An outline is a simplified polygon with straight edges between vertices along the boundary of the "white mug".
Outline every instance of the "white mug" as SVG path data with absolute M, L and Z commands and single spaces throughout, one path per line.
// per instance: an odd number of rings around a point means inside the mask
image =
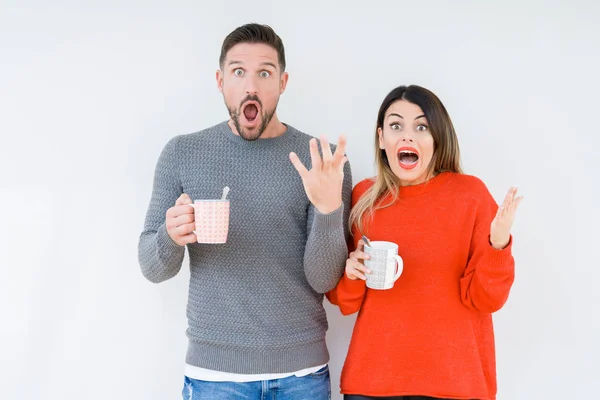
M 364 248 L 364 252 L 370 256 L 370 259 L 364 260 L 364 265 L 371 270 L 371 274 L 366 274 L 366 286 L 372 289 L 385 290 L 390 289 L 394 286 L 394 282 L 399 278 L 403 270 L 403 260 L 398 254 L 398 245 L 392 242 L 382 241 L 370 241 L 370 246 L 365 244 Z

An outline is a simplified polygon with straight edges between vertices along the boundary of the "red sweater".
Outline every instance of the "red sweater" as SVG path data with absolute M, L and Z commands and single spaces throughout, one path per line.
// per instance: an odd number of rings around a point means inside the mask
M 400 188 L 399 200 L 390 207 L 377 210 L 372 221 L 367 224 L 364 232 L 370 240 L 385 240 L 397 243 L 404 262 L 403 273 L 390 290 L 369 290 L 362 280 L 350 280 L 344 275 L 335 289 L 326 295 L 346 315 L 359 311 L 341 378 L 341 392 L 345 394 L 359 394 L 371 396 L 391 396 L 414 395 L 459 399 L 495 399 L 497 390 L 492 313 L 500 309 L 506 301 L 514 279 L 514 261 L 511 253 L 512 237 L 507 247 L 499 251 L 489 244 L 490 225 L 498 207 L 485 185 L 473 176 L 443 172 L 424 184 Z M 352 202 L 353 206 L 373 182 L 365 179 L 354 188 Z M 361 235 L 354 230 L 354 247 Z

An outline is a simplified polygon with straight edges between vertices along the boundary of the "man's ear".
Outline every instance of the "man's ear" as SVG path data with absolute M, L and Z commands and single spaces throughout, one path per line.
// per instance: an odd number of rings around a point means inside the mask
M 283 72 L 281 75 L 280 80 L 280 94 L 283 94 L 286 88 L 289 76 L 287 72 Z
M 223 74 L 221 70 L 220 69 L 216 71 L 216 78 L 218 89 L 222 94 L 223 90 Z

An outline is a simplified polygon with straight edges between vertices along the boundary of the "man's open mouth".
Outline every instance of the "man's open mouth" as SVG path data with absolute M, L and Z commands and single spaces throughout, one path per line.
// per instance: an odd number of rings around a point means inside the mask
M 257 118 L 259 109 L 258 107 L 258 103 L 254 102 L 247 102 L 243 107 L 242 111 L 246 120 L 249 122 L 253 122 Z

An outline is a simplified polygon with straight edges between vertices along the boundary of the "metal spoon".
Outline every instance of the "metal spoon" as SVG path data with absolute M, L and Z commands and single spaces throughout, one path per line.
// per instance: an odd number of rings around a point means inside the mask
M 365 243 L 367 246 L 372 247 L 372 246 L 368 238 L 364 235 L 362 235 L 362 239 Z

